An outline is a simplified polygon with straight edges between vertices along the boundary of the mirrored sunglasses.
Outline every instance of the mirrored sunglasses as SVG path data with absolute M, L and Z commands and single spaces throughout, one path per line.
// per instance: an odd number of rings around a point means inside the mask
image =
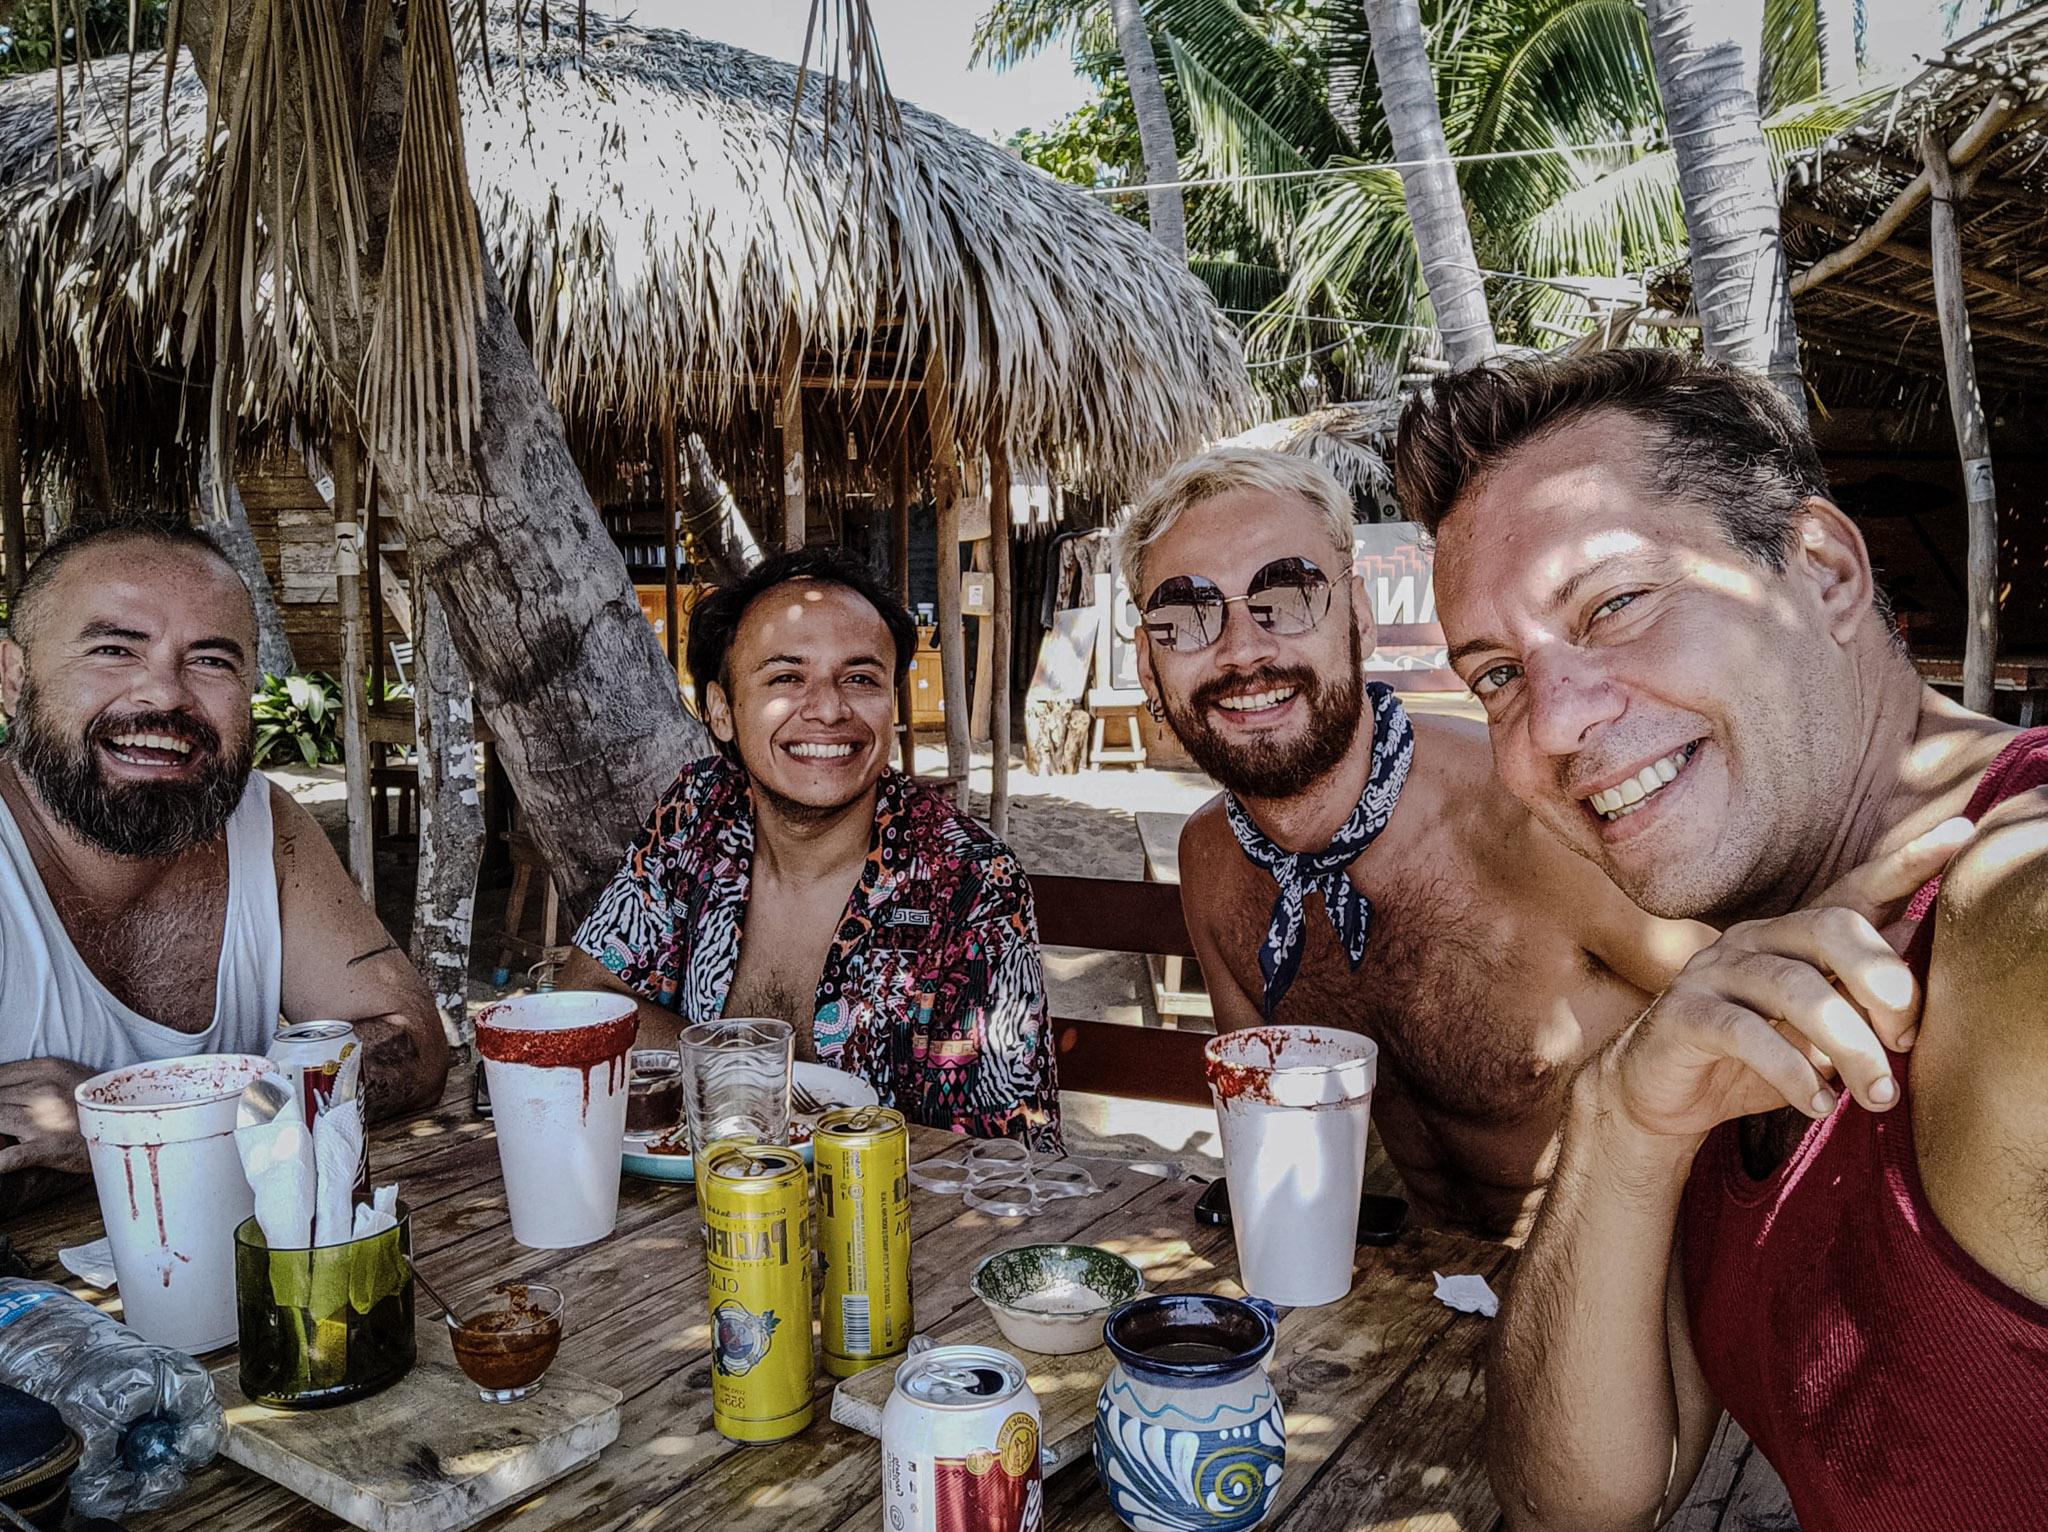
M 1331 602 L 1331 582 L 1321 569 L 1306 559 L 1290 557 L 1272 561 L 1253 574 L 1245 594 L 1227 597 L 1216 583 L 1203 576 L 1180 575 L 1165 580 L 1153 591 L 1144 608 L 1144 628 L 1154 643 L 1173 652 L 1190 653 L 1207 647 L 1222 637 L 1230 605 L 1242 602 L 1250 619 L 1267 632 L 1284 637 L 1313 630 L 1328 612 Z

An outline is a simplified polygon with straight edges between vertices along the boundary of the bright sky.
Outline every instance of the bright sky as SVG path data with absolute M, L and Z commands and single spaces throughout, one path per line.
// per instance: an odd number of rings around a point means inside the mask
M 1019 127 L 1045 127 L 1091 97 L 1091 87 L 1074 77 L 1066 47 L 1054 47 L 1004 72 L 968 68 L 974 25 L 983 7 L 981 0 L 869 0 L 891 91 L 978 134 L 1005 137 Z M 802 50 L 810 0 L 639 0 L 592 0 L 593 8 L 615 15 L 631 15 L 649 25 L 673 27 L 794 63 Z

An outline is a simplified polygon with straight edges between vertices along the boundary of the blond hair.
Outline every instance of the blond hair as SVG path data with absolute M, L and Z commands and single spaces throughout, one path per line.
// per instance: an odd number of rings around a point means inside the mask
M 1142 606 L 1146 593 L 1142 580 L 1143 550 L 1169 532 L 1184 510 L 1235 491 L 1256 491 L 1297 499 L 1324 519 L 1333 549 L 1342 555 L 1348 568 L 1352 547 L 1353 508 L 1351 497 L 1326 468 L 1308 457 L 1262 449 L 1226 448 L 1212 450 L 1176 465 L 1149 487 L 1114 536 L 1117 565 L 1133 600 Z

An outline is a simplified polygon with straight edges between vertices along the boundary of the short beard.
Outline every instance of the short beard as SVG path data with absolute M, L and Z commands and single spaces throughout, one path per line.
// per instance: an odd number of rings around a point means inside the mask
M 1343 678 L 1326 682 L 1308 667 L 1277 667 L 1210 682 L 1182 703 L 1162 695 L 1168 724 L 1199 767 L 1237 798 L 1276 801 L 1300 796 L 1342 761 L 1356 736 L 1363 714 L 1363 664 L 1356 627 L 1351 629 L 1348 673 Z M 1230 692 L 1294 687 L 1308 704 L 1309 725 L 1301 735 L 1287 743 L 1246 748 L 1226 741 L 1208 720 L 1207 707 L 1217 697 Z
M 75 744 L 61 737 L 42 708 L 34 683 L 24 680 L 7 752 L 45 807 L 78 838 L 106 854 L 131 859 L 168 859 L 218 838 L 242 797 L 252 768 L 252 740 L 245 737 L 235 757 L 222 756 L 220 735 L 201 719 L 182 713 L 101 714 Z M 117 783 L 109 780 L 97 755 L 101 740 L 131 732 L 168 734 L 187 740 L 210 758 L 193 781 Z

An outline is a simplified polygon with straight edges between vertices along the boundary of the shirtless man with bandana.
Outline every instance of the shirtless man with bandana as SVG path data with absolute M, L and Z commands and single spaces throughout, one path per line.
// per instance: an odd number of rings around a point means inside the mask
M 1225 792 L 1191 817 L 1180 840 L 1183 905 L 1222 1029 L 1271 1022 L 1354 1027 L 1380 1045 L 1374 1123 L 1420 1217 L 1437 1225 L 1513 1240 L 1525 1233 L 1553 1163 L 1568 1083 L 1577 1067 L 1634 1018 L 1711 932 L 1645 916 L 1592 866 L 1553 837 L 1496 781 L 1484 723 L 1442 715 L 1410 718 L 1389 689 L 1362 681 L 1376 631 L 1362 584 L 1351 572 L 1351 500 L 1327 472 L 1307 459 L 1259 451 L 1218 450 L 1181 465 L 1152 488 L 1119 535 L 1120 566 L 1144 613 L 1137 666 L 1150 705 Z

